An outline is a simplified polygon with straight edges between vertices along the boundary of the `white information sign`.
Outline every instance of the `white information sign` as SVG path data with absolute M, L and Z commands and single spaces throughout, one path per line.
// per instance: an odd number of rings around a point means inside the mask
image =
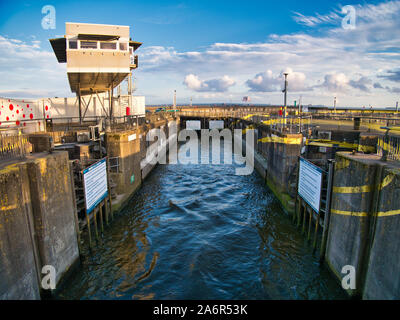
M 322 185 L 322 169 L 321 169 L 308 161 L 302 158 L 300 158 L 299 178 L 298 193 L 305 202 L 309 205 L 318 213 L 320 209 L 320 201 Z
M 106 158 L 100 161 L 87 168 L 83 172 L 83 178 L 85 194 L 85 201 L 87 213 L 88 214 L 108 195 L 107 180 L 107 169 Z

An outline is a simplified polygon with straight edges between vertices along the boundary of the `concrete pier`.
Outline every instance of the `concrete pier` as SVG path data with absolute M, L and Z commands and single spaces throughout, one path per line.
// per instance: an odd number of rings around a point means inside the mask
M 1 252 L 0 269 L 0 299 L 39 299 L 41 290 L 42 268 L 47 265 L 53 266 L 56 272 L 55 285 L 59 285 L 68 272 L 79 260 L 79 254 L 75 221 L 68 157 L 68 152 L 56 152 L 51 154 L 47 153 L 39 153 L 30 156 L 25 160 L 3 167 L 0 171 L 1 208 L 0 223 L 0 248 Z
M 38 275 L 36 267 L 35 254 L 35 245 L 33 241 L 32 210 L 30 198 L 29 188 L 29 180 L 27 176 L 26 166 L 23 164 L 13 164 L 0 169 L 0 268 L 0 300 L 33 300 L 40 299 Z
M 366 277 L 363 295 L 363 299 L 383 299 L 385 300 L 400 299 L 400 274 L 399 270 L 400 262 L 400 242 L 398 241 L 400 234 L 400 167 L 392 163 L 387 163 L 382 172 L 380 188 L 376 208 L 374 224 L 371 226 L 372 240 Z
M 142 181 L 141 176 L 140 164 L 141 156 L 140 151 L 141 137 L 143 133 L 140 129 L 137 129 L 114 133 L 107 133 L 106 136 L 107 149 L 109 158 L 118 158 L 118 167 L 111 169 L 110 174 L 111 179 L 116 185 L 117 198 L 113 202 L 113 211 L 118 211 L 131 196 L 140 186 Z
M 343 267 L 348 265 L 354 267 L 356 272 L 356 290 L 349 289 L 349 294 L 367 299 L 398 299 L 400 295 L 400 278 L 399 274 L 400 258 L 400 246 L 397 241 L 400 219 L 400 191 L 399 187 L 400 167 L 397 162 L 382 162 L 379 156 L 347 153 L 336 154 L 336 162 L 330 224 L 326 256 L 326 262 L 337 277 L 341 281 L 344 276 L 341 272 Z
M 356 283 L 360 284 L 362 280 L 363 268 L 367 262 L 365 259 L 365 254 L 367 249 L 369 236 L 369 226 L 372 213 L 373 194 L 376 175 L 376 166 L 379 160 L 378 156 L 360 157 L 355 157 L 350 154 L 342 154 L 337 154 L 334 179 L 331 214 L 326 256 L 326 260 L 331 269 L 341 282 L 344 275 L 341 274 L 342 268 L 347 265 L 353 266 L 356 271 Z M 348 293 L 351 295 L 360 294 L 361 286 L 357 285 L 358 290 L 353 290 Z
M 45 154 L 41 153 L 30 156 L 27 165 L 31 198 L 31 202 L 34 220 L 35 238 L 36 243 L 39 254 L 40 270 L 44 265 L 50 265 L 54 267 L 56 271 L 56 286 L 72 266 L 79 262 L 79 253 L 77 239 L 75 220 L 75 211 L 70 178 L 68 152 L 56 152 L 51 154 Z

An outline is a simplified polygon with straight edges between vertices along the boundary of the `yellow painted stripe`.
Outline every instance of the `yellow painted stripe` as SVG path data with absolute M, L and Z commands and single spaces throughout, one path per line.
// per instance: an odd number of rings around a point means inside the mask
M 368 213 L 366 212 L 360 212 L 344 211 L 333 209 L 331 209 L 331 213 L 339 215 L 351 216 L 364 217 L 368 216 Z
M 241 118 L 244 120 L 246 120 L 254 116 L 254 114 L 249 114 L 251 115 L 248 115 L 244 117 Z
M 379 217 L 386 217 L 391 216 L 398 215 L 400 214 L 400 210 L 392 210 L 394 211 L 380 212 L 376 215 Z
M 375 152 L 375 148 L 376 149 L 374 146 L 358 145 L 358 151 L 363 152 Z
M 271 136 L 269 137 L 265 137 L 257 141 L 264 143 L 278 143 L 292 145 L 298 145 L 302 143 L 302 138 L 286 138 L 275 136 Z
M 358 193 L 366 193 L 371 191 L 372 189 L 373 191 L 373 186 L 369 185 L 364 186 L 346 187 L 333 187 L 333 193 L 351 194 Z
M 345 159 L 345 160 L 336 163 L 335 168 L 336 171 L 344 169 L 349 167 L 350 165 L 350 160 Z
M 385 178 L 380 185 L 379 188 L 381 190 L 390 184 L 393 180 L 395 176 L 396 175 L 390 174 L 389 175 L 385 177 Z
M 374 189 L 374 185 L 365 185 L 365 186 L 345 187 L 333 187 L 333 193 L 350 194 L 365 193 L 370 192 Z M 378 189 L 381 190 L 387 186 L 392 182 L 394 178 L 394 174 L 389 174 L 389 175 L 385 177 L 381 184 L 379 184 Z
M 0 207 L 0 211 L 4 211 L 13 210 L 17 208 L 17 206 L 15 203 L 14 205 L 2 206 Z
M 274 119 L 263 121 L 263 124 L 270 126 L 276 124 L 283 124 L 285 119 L 284 118 L 280 118 L 278 119 Z
M 317 146 L 324 147 L 332 147 L 333 145 L 338 146 L 342 148 L 354 149 L 355 150 L 367 152 L 373 152 L 375 151 L 375 147 L 371 146 L 367 146 L 355 144 L 344 142 L 335 141 L 323 139 L 308 139 L 306 142 L 307 145 Z
M 309 146 L 327 147 L 332 147 L 332 144 L 329 144 L 317 142 L 307 142 L 306 144 Z
M 333 209 L 332 208 L 331 213 L 339 215 L 350 216 L 364 217 L 368 216 L 368 213 L 366 212 L 358 212 L 344 211 Z M 394 210 L 392 211 L 383 212 L 379 212 L 375 215 L 378 217 L 387 217 L 391 216 L 400 215 L 400 210 Z

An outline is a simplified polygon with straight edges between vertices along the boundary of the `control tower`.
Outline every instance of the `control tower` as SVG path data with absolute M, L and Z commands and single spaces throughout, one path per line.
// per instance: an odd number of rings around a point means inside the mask
M 66 22 L 66 34 L 63 38 L 51 39 L 49 40 L 59 63 L 67 63 L 67 73 L 71 91 L 75 93 L 79 98 L 79 112 L 80 122 L 82 122 L 82 108 L 81 95 L 91 95 L 105 92 L 109 92 L 109 110 L 111 119 L 113 112 L 113 89 L 117 86 L 128 76 L 131 80 L 132 70 L 138 68 L 138 57 L 134 52 L 140 47 L 142 43 L 131 40 L 129 26 L 77 23 L 72 23 Z

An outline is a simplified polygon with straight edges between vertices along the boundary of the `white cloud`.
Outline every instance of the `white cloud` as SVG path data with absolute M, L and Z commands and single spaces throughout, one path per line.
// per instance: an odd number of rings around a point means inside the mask
M 341 19 L 337 12 L 333 12 L 329 14 L 325 15 L 321 15 L 317 13 L 315 16 L 304 16 L 303 14 L 296 12 L 294 12 L 294 16 L 293 18 L 297 23 L 311 27 L 313 27 L 322 24 L 333 24 L 337 23 L 339 19 Z
M 387 85 L 387 81 L 397 79 L 395 74 L 389 70 L 397 70 L 400 60 L 400 36 L 392 30 L 400 30 L 400 1 L 391 1 L 376 5 L 357 6 L 357 24 L 355 30 L 342 30 L 340 21 L 343 15 L 339 9 L 325 15 L 316 16 L 322 24 L 329 24 L 330 28 L 324 28 L 320 32 L 311 34 L 297 33 L 278 35 L 270 35 L 264 43 L 215 43 L 201 51 L 181 52 L 175 51 L 171 48 L 165 48 L 160 51 L 160 59 L 157 64 L 147 63 L 147 52 L 142 57 L 143 75 L 150 73 L 195 74 L 199 77 L 218 77 L 221 73 L 235 78 L 238 84 L 233 93 L 239 97 L 246 94 L 246 89 L 255 92 L 264 93 L 258 102 L 279 102 L 281 98 L 281 89 L 283 81 L 278 75 L 288 67 L 295 70 L 289 78 L 289 93 L 303 92 L 307 91 L 310 103 L 319 104 L 330 100 L 333 92 L 340 92 L 342 102 L 348 105 L 364 105 L 363 99 L 375 100 L 382 105 L 391 105 L 395 98 L 393 89 L 384 91 L 371 84 L 379 82 L 384 89 Z M 389 76 L 379 78 L 377 74 Z M 315 20 L 315 25 L 320 24 Z
M 283 80 L 284 78 L 283 73 L 288 73 L 288 91 L 297 92 L 310 90 L 311 89 L 306 87 L 306 76 L 304 73 L 300 72 L 296 72 L 294 71 L 290 68 L 286 68 L 281 74 L 281 79 Z
M 253 79 L 250 79 L 246 81 L 247 86 L 250 88 L 250 91 L 259 92 L 273 92 L 278 90 L 279 86 L 279 77 L 274 76 L 272 71 L 270 70 L 265 71 L 267 72 L 260 73 L 256 75 Z
M 0 35 L 0 68 L 2 75 L 0 78 L 0 95 L 11 98 L 14 97 L 28 98 L 32 97 L 63 96 L 71 95 L 68 83 L 65 64 L 60 66 L 53 52 L 45 51 L 40 48 L 40 42 L 34 40 L 29 43 L 16 39 L 7 38 Z
M 351 5 L 355 9 L 356 15 L 356 20 L 361 22 L 361 23 L 381 21 L 388 19 L 392 19 L 396 16 L 400 9 L 400 2 L 396 0 L 397 1 L 386 1 L 376 5 L 372 4 L 359 5 Z M 314 27 L 326 24 L 331 25 L 336 25 L 340 24 L 342 19 L 346 16 L 347 12 L 343 13 L 342 10 L 343 6 L 339 6 L 331 12 L 323 15 L 316 13 L 312 16 L 306 16 L 298 12 L 294 12 L 293 19 L 298 23 L 310 27 Z
M 346 92 L 346 90 L 348 90 L 349 81 L 346 75 L 342 73 L 333 73 L 335 74 L 331 74 L 325 75 L 324 81 L 322 85 L 320 86 L 332 92 Z
M 229 89 L 230 99 L 239 101 L 251 91 L 252 101 L 259 103 L 281 103 L 283 80 L 281 76 L 282 70 L 293 69 L 289 76 L 289 99 L 297 99 L 300 92 L 304 98 L 303 102 L 316 104 L 331 103 L 333 93 L 340 93 L 340 101 L 345 105 L 364 106 L 367 100 L 376 105 L 392 105 L 398 98 L 397 91 L 398 75 L 397 71 L 400 64 L 400 35 L 395 31 L 400 30 L 400 1 L 386 1 L 376 5 L 368 4 L 355 6 L 357 14 L 356 30 L 345 30 L 341 28 L 342 15 L 340 6 L 324 14 L 316 14 L 308 17 L 300 13 L 294 13 L 299 23 L 311 25 L 315 29 L 309 34 L 300 31 L 281 35 L 266 35 L 266 41 L 255 43 L 215 43 L 197 50 L 181 51 L 173 47 L 153 46 L 148 47 L 144 44 L 139 50 L 139 68 L 134 72 L 138 85 L 138 92 L 152 96 L 147 102 L 154 103 L 171 102 L 173 89 L 177 89 L 179 94 L 178 98 L 188 102 L 194 91 L 198 93 L 199 102 L 214 98 L 223 103 L 227 94 L 223 92 Z M 71 95 L 64 65 L 58 64 L 53 52 L 44 51 L 36 41 L 28 43 L 0 37 L 0 67 L 2 74 L 0 85 L 2 92 L 20 92 L 24 90 L 34 93 L 44 90 L 52 95 Z
M 226 75 L 221 78 L 213 79 L 204 81 L 199 79 L 199 77 L 193 74 L 190 74 L 185 77 L 184 84 L 190 89 L 199 92 L 225 92 L 231 87 L 237 83 L 233 79 Z
M 350 86 L 356 89 L 358 89 L 364 92 L 370 92 L 370 90 L 369 86 L 371 85 L 372 81 L 368 78 L 364 76 L 363 76 L 358 80 L 350 80 L 349 83 Z
M 274 75 L 274 74 L 270 69 L 265 72 L 259 73 L 252 79 L 247 79 L 246 84 L 250 89 L 250 91 L 255 92 L 279 92 L 283 89 L 284 85 L 284 73 L 288 73 L 288 91 L 293 92 L 298 92 L 312 90 L 306 87 L 306 74 L 299 72 L 294 72 L 291 68 L 287 68 L 279 74 Z

